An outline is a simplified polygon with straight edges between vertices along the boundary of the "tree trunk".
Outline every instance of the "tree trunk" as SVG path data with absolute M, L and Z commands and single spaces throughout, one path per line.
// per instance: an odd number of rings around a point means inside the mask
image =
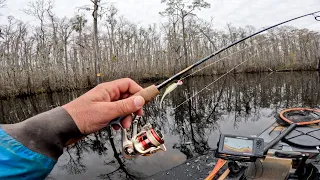
M 100 67 L 100 55 L 99 51 L 98 36 L 98 8 L 99 8 L 98 4 L 100 0 L 94 0 L 94 10 L 92 15 L 94 20 L 93 27 L 93 36 L 94 42 L 93 40 L 94 46 L 94 58 L 95 70 L 96 84 L 99 84 L 101 82 Z
M 186 17 L 183 12 L 182 10 L 181 14 L 182 12 L 182 19 L 181 17 L 182 23 L 182 32 L 183 40 L 184 56 L 185 64 L 185 68 L 187 68 L 188 64 L 188 55 L 187 48 L 186 39 L 185 24 L 185 17 Z
M 320 71 L 320 56 L 317 57 L 318 63 L 318 71 Z
M 64 45 L 64 49 L 65 63 L 65 72 L 68 77 L 68 56 L 67 45 L 67 41 L 65 38 Z

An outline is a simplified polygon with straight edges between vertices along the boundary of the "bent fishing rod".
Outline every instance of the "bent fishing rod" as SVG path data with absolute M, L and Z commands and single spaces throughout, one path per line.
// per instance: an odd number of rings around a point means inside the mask
M 314 16 L 314 17 L 316 21 L 320 21 L 320 16 L 315 14 L 320 12 L 320 11 L 317 11 L 310 13 L 299 16 L 282 22 L 266 28 L 259 31 L 241 39 L 232 43 L 231 44 L 226 46 L 206 57 L 198 61 L 186 68 L 169 78 L 160 84 L 158 85 L 152 85 L 142 90 L 135 94 L 135 95 L 139 95 L 143 97 L 146 101 L 146 103 L 150 102 L 151 100 L 159 94 L 161 89 L 180 77 L 184 74 L 217 55 L 238 44 L 244 41 L 261 33 L 269 30 L 286 23 L 299 19 L 309 16 Z
M 238 44 L 244 41 L 261 33 L 274 28 L 283 24 L 299 19 L 309 16 L 314 16 L 314 17 L 316 21 L 320 21 L 320 16 L 319 16 L 315 14 L 320 12 L 320 11 L 310 13 L 306 14 L 287 20 L 274 25 L 261 30 L 257 32 L 245 37 L 226 46 L 206 57 L 198 61 L 186 68 L 169 78 L 160 84 L 158 85 L 152 85 L 134 94 L 134 96 L 138 96 L 138 95 L 142 96 L 145 100 L 146 104 L 152 100 L 158 95 L 160 94 L 160 90 L 165 87 L 170 83 L 182 76 L 184 74 L 188 72 L 196 67 L 212 58 L 217 55 Z M 111 121 L 108 125 L 112 125 L 116 124 L 121 126 L 120 120 L 124 117 L 121 118 L 121 117 Z
M 125 117 L 120 117 L 109 122 L 107 126 L 112 125 L 116 125 L 120 127 L 122 131 L 122 142 L 123 152 L 125 156 L 134 157 L 137 155 L 149 155 L 161 150 L 166 151 L 164 144 L 163 136 L 160 131 L 155 131 L 150 124 L 147 124 L 143 127 L 141 132 L 137 133 L 137 124 L 141 116 L 135 116 L 133 123 L 133 134 L 130 140 L 127 135 L 127 130 L 122 127 L 121 120 Z M 160 84 L 158 85 L 152 85 L 148 87 L 143 89 L 133 96 L 141 96 L 145 99 L 145 103 L 147 103 L 154 99 L 160 92 L 160 90 L 192 69 L 207 61 L 213 57 L 238 44 L 265 31 L 269 30 L 278 26 L 310 15 L 314 16 L 315 20 L 320 21 L 320 17 L 315 14 L 320 12 L 320 11 L 316 11 L 284 21 L 259 31 L 232 43 L 226 46 L 206 57 L 198 61 L 174 75 Z M 174 90 L 177 86 L 182 84 L 181 79 L 177 82 L 170 85 L 165 92 L 163 97 L 170 92 Z M 152 145 L 146 143 L 143 139 L 148 139 L 148 142 L 152 142 Z M 293 123 L 288 129 L 292 126 L 296 126 Z M 163 99 L 162 97 L 161 103 Z

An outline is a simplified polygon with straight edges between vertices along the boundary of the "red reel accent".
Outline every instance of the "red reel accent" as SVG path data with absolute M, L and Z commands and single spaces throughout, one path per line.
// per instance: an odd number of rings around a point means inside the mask
M 150 130 L 155 139 L 161 144 L 165 143 L 164 142 L 160 136 L 159 138 L 159 135 L 153 130 L 155 129 L 152 129 Z
M 144 149 L 145 150 L 150 148 L 148 144 L 147 144 L 144 140 L 140 142 L 142 145 Z

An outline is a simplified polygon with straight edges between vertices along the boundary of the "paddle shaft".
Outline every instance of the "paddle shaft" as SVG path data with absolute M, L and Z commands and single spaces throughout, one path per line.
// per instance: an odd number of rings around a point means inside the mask
M 223 180 L 229 175 L 230 171 L 229 167 L 227 170 L 226 168 L 226 171 L 217 179 L 219 180 Z
M 214 168 L 210 173 L 205 179 L 206 180 L 212 180 L 219 171 L 227 162 L 226 160 L 219 158 Z
M 264 147 L 264 154 L 266 154 L 270 148 L 271 148 L 276 144 L 282 139 L 290 133 L 290 132 L 298 125 L 294 123 L 290 125 L 284 132 L 279 135 L 269 143 L 268 144 L 268 145 Z

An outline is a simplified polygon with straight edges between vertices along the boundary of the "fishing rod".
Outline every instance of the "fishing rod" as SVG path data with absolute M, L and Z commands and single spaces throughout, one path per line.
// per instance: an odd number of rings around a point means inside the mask
M 299 16 L 279 23 L 261 30 L 255 33 L 241 39 L 232 43 L 231 44 L 226 46 L 206 57 L 198 61 L 186 68 L 169 78 L 160 84 L 158 85 L 152 85 L 142 90 L 135 94 L 144 97 L 146 103 L 150 102 L 151 100 L 159 94 L 161 89 L 165 87 L 170 83 L 182 76 L 184 74 L 210 59 L 215 56 L 238 44 L 244 41 L 261 33 L 274 28 L 283 24 L 302 18 L 313 15 L 316 21 L 320 21 L 320 16 L 315 14 L 320 12 L 320 11 L 316 11 L 311 13 L 310 13 Z M 110 124 L 119 124 L 115 122 L 113 123 Z
M 179 72 L 168 79 L 162 83 L 156 86 L 159 91 L 161 89 L 171 82 L 187 72 L 192 69 L 205 62 L 213 57 L 238 44 L 244 41 L 261 33 L 274 28 L 278 26 L 295 20 L 308 16 L 313 15 L 316 21 L 320 21 L 320 16 L 315 15 L 315 14 L 320 12 L 320 11 L 315 11 L 317 12 L 314 12 L 299 16 L 282 22 L 269 27 L 259 31 L 255 33 L 241 39 L 231 44 L 226 46 L 210 55 L 196 62 L 190 66 Z
M 135 120 L 134 126 L 134 133 L 133 138 L 129 139 L 127 138 L 127 134 L 126 129 L 122 128 L 122 136 L 123 148 L 123 152 L 130 156 L 134 156 L 137 154 L 144 155 L 148 154 L 153 153 L 159 150 L 165 150 L 165 149 L 162 133 L 157 131 L 157 132 L 152 129 L 151 125 L 148 125 L 142 133 L 137 133 L 137 129 L 136 124 L 138 120 Z M 134 94 L 134 96 L 142 96 L 145 100 L 146 104 L 152 100 L 159 94 L 161 89 L 165 87 L 170 83 L 179 78 L 184 74 L 210 59 L 215 56 L 240 43 L 244 41 L 261 33 L 286 23 L 302 18 L 312 15 L 316 21 L 320 21 L 320 16 L 315 14 L 320 12 L 320 11 L 316 11 L 311 13 L 305 14 L 282 22 L 261 30 L 255 33 L 241 39 L 230 44 L 226 46 L 206 57 L 198 61 L 179 72 L 158 85 L 152 85 Z M 110 121 L 108 125 L 117 125 L 120 127 L 122 127 L 121 120 L 125 117 L 120 117 L 116 119 L 111 121 Z M 174 90 L 177 86 L 183 84 L 179 80 L 178 83 L 174 83 L 168 87 L 165 93 L 168 93 Z M 145 141 L 140 136 L 148 136 L 144 138 L 150 141 L 155 143 L 147 146 Z M 161 145 L 164 148 L 160 148 Z

